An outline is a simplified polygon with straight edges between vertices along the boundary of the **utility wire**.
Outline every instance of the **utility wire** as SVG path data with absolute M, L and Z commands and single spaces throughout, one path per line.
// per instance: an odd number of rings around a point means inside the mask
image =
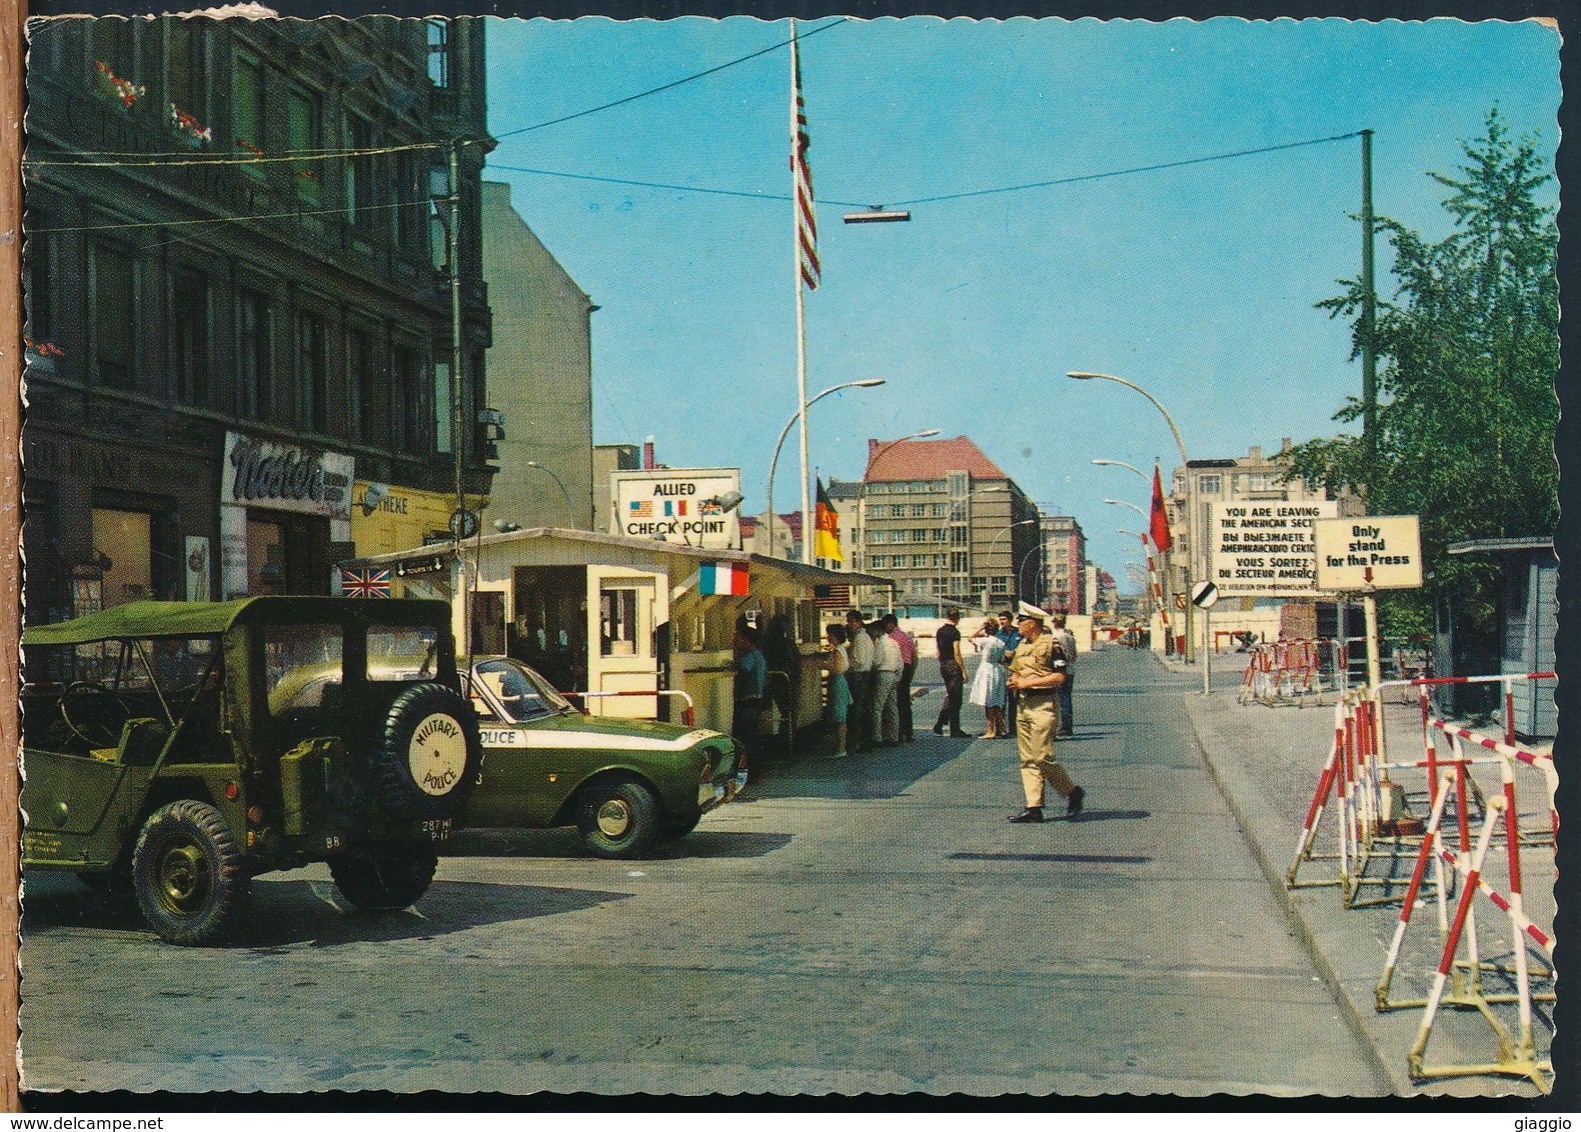
M 1339 135 L 1271 146 L 1250 149 L 1106 172 L 1076 176 L 1032 183 L 890 202 L 886 206 L 896 207 L 940 202 L 1041 188 L 1182 167 L 1345 140 L 1360 136 L 1360 130 Z
M 792 41 L 788 39 L 760 50 L 712 68 L 640 93 L 554 119 L 494 135 L 495 139 L 499 140 L 560 124 L 616 107 L 653 95 L 667 91 L 787 47 Z M 851 17 L 842 17 L 829 23 L 799 34 L 796 39 L 801 43 L 814 36 L 846 22 L 850 22 Z
M 544 176 L 674 191 L 739 197 L 778 202 L 789 202 L 794 198 L 784 194 L 708 188 L 570 173 L 489 163 L 487 170 L 518 172 Z M 868 207 L 865 203 L 836 201 L 818 197 L 817 203 L 863 208 Z
M 213 165 L 240 165 L 291 162 L 295 163 L 447 148 L 443 143 L 420 143 L 416 144 L 361 149 L 301 150 L 282 151 L 274 156 L 216 154 L 200 157 L 186 157 L 175 154 L 157 155 L 150 160 L 147 153 L 124 154 L 100 151 L 82 151 L 93 157 L 137 157 L 146 159 L 133 161 L 87 160 L 56 160 L 24 157 L 24 163 L 33 168 L 100 168 L 175 167 Z

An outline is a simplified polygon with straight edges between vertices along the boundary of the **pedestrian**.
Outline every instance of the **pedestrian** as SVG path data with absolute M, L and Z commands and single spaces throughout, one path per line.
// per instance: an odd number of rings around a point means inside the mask
M 865 630 L 865 623 L 860 611 L 853 609 L 846 614 L 847 643 L 850 665 L 847 676 L 852 701 L 848 718 L 848 741 L 852 750 L 860 753 L 871 749 L 872 737 L 869 727 L 872 697 L 874 650 L 872 640 Z
M 1020 636 L 1017 630 L 1015 618 L 1009 609 L 998 613 L 998 635 L 1005 645 L 1003 663 L 1008 665 L 1013 657 L 1015 649 L 1020 642 Z M 1009 734 L 1015 734 L 1017 723 L 1017 697 L 1007 696 L 1005 707 L 1006 724 Z
M 936 735 L 943 735 L 947 726 L 951 738 L 968 738 L 960 725 L 964 680 L 964 668 L 960 642 L 961 636 L 958 626 L 961 615 L 959 608 L 950 607 L 946 612 L 946 621 L 935 633 L 940 675 L 944 689 L 944 701 L 933 730 Z
M 771 703 L 777 707 L 779 716 L 784 723 L 784 734 L 787 739 L 795 730 L 794 716 L 800 680 L 801 655 L 789 618 L 782 614 L 776 614 L 768 621 L 760 646 L 763 653 L 767 670 L 765 688 L 766 701 L 765 708 Z
M 751 751 L 756 751 L 760 742 L 759 727 L 765 686 L 766 664 L 763 654 L 757 643 L 755 630 L 746 624 L 738 622 L 733 639 L 733 648 L 735 655 L 734 701 L 732 734 Z
M 819 664 L 828 672 L 826 707 L 826 718 L 833 731 L 835 748 L 828 758 L 847 758 L 847 725 L 851 699 L 847 675 L 850 663 L 846 645 L 847 638 L 845 627 L 840 624 L 831 624 L 825 628 L 826 647 Z
M 1044 632 L 1041 617 L 1025 612 L 1018 623 L 1022 639 L 1011 662 L 1008 686 L 1021 701 L 1017 729 L 1018 751 L 1026 808 L 1008 820 L 1017 823 L 1042 823 L 1045 782 L 1066 799 L 1068 815 L 1080 814 L 1086 792 L 1073 782 L 1053 754 L 1059 723 L 1058 686 L 1065 681 L 1065 660 L 1055 645 L 1053 637 Z
M 981 738 L 990 739 L 1008 738 L 1010 734 L 1005 718 L 1007 679 L 1004 642 L 997 632 L 998 626 L 994 619 L 988 619 L 973 636 L 972 641 L 977 642 L 981 657 L 969 694 L 970 702 L 984 709 L 988 726 Z
M 873 696 L 870 711 L 871 740 L 880 747 L 897 746 L 899 739 L 899 722 L 897 690 L 904 668 L 900 647 L 888 633 L 883 619 L 875 619 L 867 628 L 874 645 Z
M 896 692 L 899 721 L 899 738 L 901 742 L 914 742 L 914 724 L 912 710 L 912 683 L 916 667 L 917 649 L 915 638 L 908 632 L 900 627 L 896 615 L 892 611 L 883 618 L 888 634 L 900 648 L 903 665 L 901 676 Z
M 1074 668 L 1077 650 L 1075 636 L 1067 626 L 1067 615 L 1063 612 L 1057 612 L 1051 617 L 1052 632 L 1066 660 L 1065 679 L 1058 687 L 1058 694 L 1060 713 L 1059 737 L 1073 737 L 1073 711 L 1072 698 L 1074 679 Z

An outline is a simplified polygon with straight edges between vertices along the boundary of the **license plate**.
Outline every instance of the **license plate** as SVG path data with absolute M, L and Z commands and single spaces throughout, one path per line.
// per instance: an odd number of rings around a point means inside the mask
M 432 819 L 421 822 L 421 832 L 430 840 L 436 842 L 445 842 L 450 840 L 453 827 L 451 819 Z

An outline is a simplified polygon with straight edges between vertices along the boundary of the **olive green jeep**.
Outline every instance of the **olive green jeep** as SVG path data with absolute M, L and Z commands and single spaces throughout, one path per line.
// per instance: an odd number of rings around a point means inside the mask
M 169 943 L 198 944 L 213 940 L 231 925 L 254 875 L 324 860 L 347 902 L 365 908 L 406 908 L 427 890 L 437 865 L 437 845 L 448 838 L 478 778 L 481 756 L 477 716 L 460 692 L 448 606 L 442 602 L 269 596 L 214 603 L 135 602 L 65 622 L 28 628 L 23 636 L 24 868 L 73 871 L 91 886 L 133 893 L 149 925 Z

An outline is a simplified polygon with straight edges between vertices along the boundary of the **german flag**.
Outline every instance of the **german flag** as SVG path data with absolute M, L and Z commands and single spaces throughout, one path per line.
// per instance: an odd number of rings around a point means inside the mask
M 817 482 L 816 526 L 814 556 L 843 563 L 843 553 L 840 542 L 838 519 L 838 515 L 827 496 L 820 478 Z

